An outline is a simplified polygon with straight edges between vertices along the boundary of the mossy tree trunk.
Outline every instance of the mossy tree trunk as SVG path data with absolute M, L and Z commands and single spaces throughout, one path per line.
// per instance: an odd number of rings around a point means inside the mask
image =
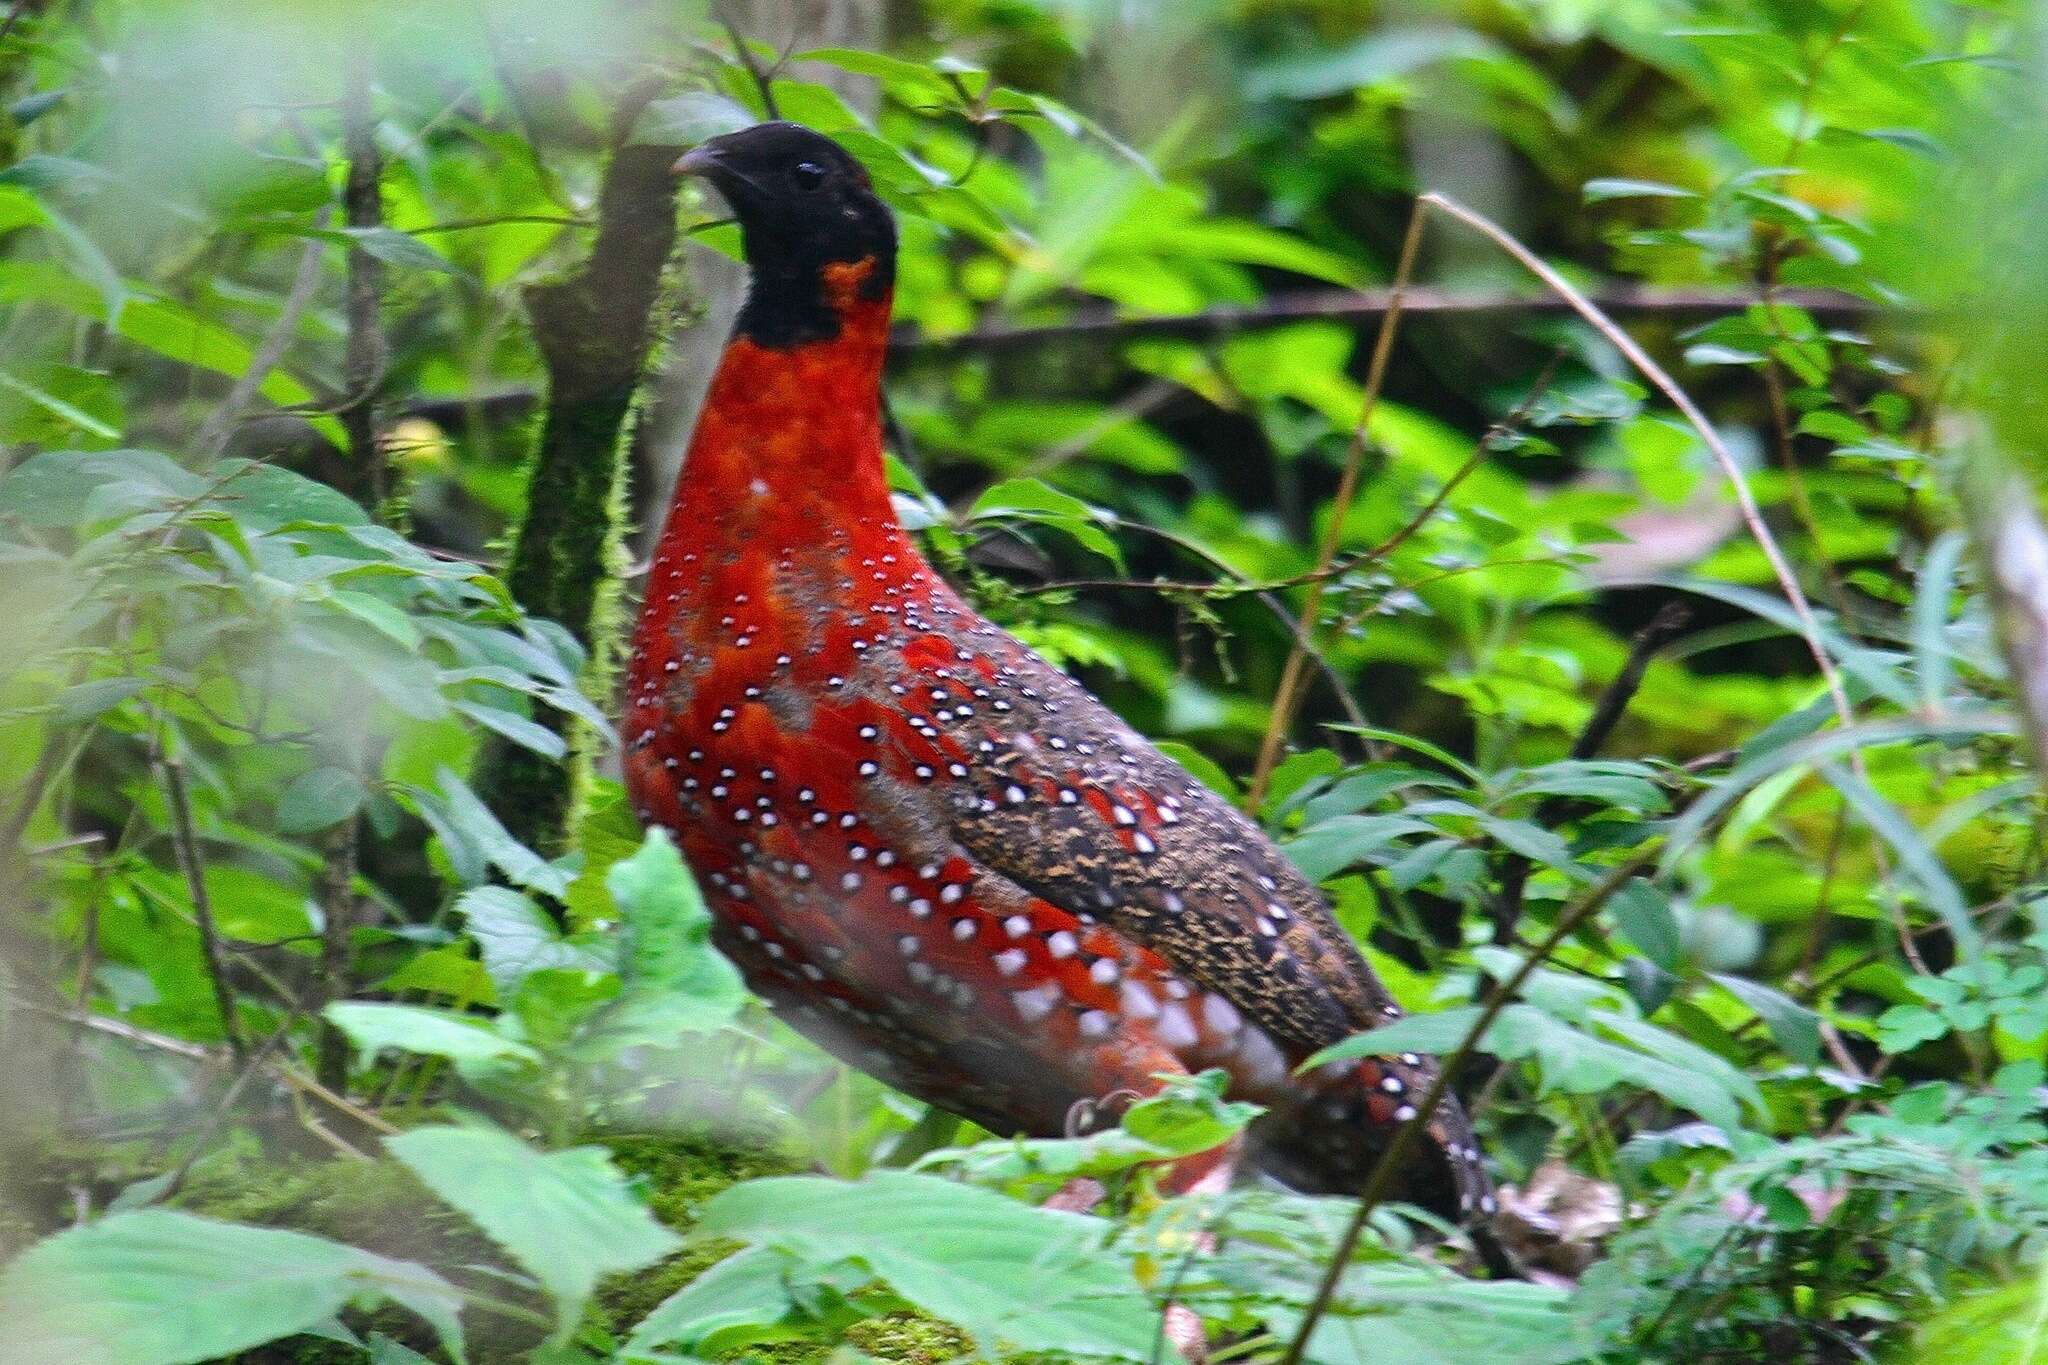
M 547 393 L 524 519 L 518 528 L 506 578 L 511 594 L 530 612 L 563 624 L 590 653 L 589 686 L 607 693 L 614 669 L 626 458 L 637 400 L 654 343 L 665 268 L 676 244 L 676 182 L 671 170 L 680 148 L 630 143 L 630 127 L 648 97 L 643 93 L 628 100 L 617 122 L 615 147 L 599 195 L 597 237 L 583 268 L 565 278 L 529 288 L 525 299 L 547 374 Z M 478 790 L 509 831 L 532 847 L 551 853 L 562 847 L 590 766 L 586 739 L 564 715 L 538 717 L 570 741 L 570 757 L 557 762 L 493 738 L 478 761 Z

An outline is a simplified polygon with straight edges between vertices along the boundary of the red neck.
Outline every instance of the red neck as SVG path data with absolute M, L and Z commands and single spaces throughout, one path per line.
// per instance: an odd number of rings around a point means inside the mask
M 662 546 L 664 552 L 717 542 L 779 547 L 815 539 L 823 528 L 872 518 L 893 520 L 883 465 L 879 389 L 887 339 L 890 302 L 886 296 L 876 300 L 849 299 L 839 311 L 841 326 L 837 337 L 786 348 L 762 347 L 743 335 L 729 342 L 710 386 L 683 465 Z

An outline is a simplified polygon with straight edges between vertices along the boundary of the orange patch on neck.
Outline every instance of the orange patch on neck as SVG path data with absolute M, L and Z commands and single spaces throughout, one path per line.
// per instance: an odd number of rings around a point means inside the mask
M 835 312 L 843 312 L 854 305 L 859 291 L 875 270 L 876 260 L 872 255 L 856 261 L 826 263 L 820 271 L 826 301 Z

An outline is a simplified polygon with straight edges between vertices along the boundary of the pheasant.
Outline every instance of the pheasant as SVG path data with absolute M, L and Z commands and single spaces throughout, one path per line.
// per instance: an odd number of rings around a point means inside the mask
M 858 162 L 820 133 L 773 121 L 708 141 L 677 163 L 718 189 L 737 217 L 753 282 L 702 409 L 646 583 L 625 695 L 625 779 L 641 821 L 673 831 L 714 912 L 717 939 L 761 998 L 797 1029 L 851 1065 L 999 1134 L 1060 1135 L 1181 1073 L 1223 1067 L 1234 1094 L 1268 1107 L 1249 1135 L 1248 1158 L 1299 1190 L 1353 1193 L 1435 1078 L 1434 1061 L 1410 1052 L 1294 1074 L 1310 1053 L 1400 1013 L 1318 893 L 1266 836 L 1069 678 L 972 610 L 926 562 L 894 514 L 884 471 L 879 395 L 895 270 L 895 224 Z M 1457 1220 L 1492 1214 L 1494 1200 L 1464 1112 L 1446 1096 L 1396 1193 Z M 1214 1188 L 1240 1155 L 1228 1150 L 1185 1159 L 1165 1177 L 1170 1189 Z

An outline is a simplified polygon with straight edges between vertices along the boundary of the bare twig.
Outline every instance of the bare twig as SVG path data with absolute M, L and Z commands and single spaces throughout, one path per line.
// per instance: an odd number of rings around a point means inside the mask
M 1192 313 L 1129 317 L 1119 315 L 1105 305 L 1087 307 L 1062 322 L 1036 325 L 985 324 L 965 333 L 925 337 L 908 325 L 897 329 L 891 350 L 907 357 L 934 358 L 1032 348 L 1086 338 L 1115 342 L 1153 337 L 1194 338 L 1276 327 L 1311 319 L 1366 320 L 1383 317 L 1394 301 L 1395 287 L 1381 289 L 1311 289 L 1285 293 L 1255 305 L 1211 308 Z M 1587 296 L 1603 313 L 1665 316 L 1680 320 L 1724 316 L 1762 302 L 1762 296 L 1751 290 L 1638 288 L 1617 282 Z M 1478 291 L 1411 286 L 1399 291 L 1402 312 L 1454 317 L 1529 316 L 1577 311 L 1562 298 L 1511 291 Z M 1877 311 L 1869 301 L 1828 290 L 1782 290 L 1777 297 L 1825 320 L 1867 319 Z
M 1411 278 L 1425 218 L 1420 202 L 1412 212 L 1401 247 L 1390 296 L 1370 358 L 1359 413 L 1333 502 L 1332 514 L 1317 554 L 1317 571 L 1327 570 L 1337 555 L 1368 447 L 1370 422 L 1381 391 L 1403 305 L 1403 292 Z M 1297 638 L 1284 665 L 1256 763 L 1247 784 L 1243 805 L 1254 814 L 1262 805 L 1287 732 L 1304 690 L 1306 654 Z M 1300 615 L 1305 634 L 1313 635 L 1321 606 L 1323 585 L 1320 579 L 1311 583 Z
M 1374 1209 L 1389 1189 L 1408 1152 L 1450 1090 L 1456 1075 L 1497 1017 L 1549 955 L 1655 858 L 1647 851 L 1618 866 L 1561 912 L 1552 930 L 1523 961 L 1519 968 L 1493 991 L 1456 1049 L 1445 1056 L 1427 1093 L 1416 1103 L 1414 1116 L 1399 1126 L 1379 1157 L 1359 1197 L 1359 1201 L 1280 1365 L 1299 1365 L 1314 1330 L 1331 1305 L 1338 1286 Z
M 305 242 L 293 278 L 278 315 L 246 368 L 203 422 L 194 440 L 194 450 L 205 459 L 219 454 L 227 444 L 236 422 L 289 348 L 320 281 L 321 266 L 328 243 L 317 234 Z M 324 208 L 315 220 L 315 229 L 326 227 L 330 213 Z
M 1604 689 L 1569 752 L 1570 759 L 1582 761 L 1596 756 L 1626 711 L 1656 653 L 1684 630 L 1691 617 L 1690 608 L 1680 601 L 1667 602 L 1631 639 L 1628 656 L 1614 679 Z M 1494 943 L 1504 944 L 1513 938 L 1521 913 L 1527 881 L 1533 866 L 1526 854 L 1510 853 L 1503 866 L 1494 904 Z M 1553 798 L 1539 804 L 1534 813 L 1535 822 L 1548 827 L 1558 821 L 1569 804 Z
M 1810 604 L 1763 517 L 1742 468 L 1693 399 L 1614 320 L 1559 273 L 1491 219 L 1434 190 L 1421 196 L 1421 204 L 1441 211 L 1481 233 L 1568 302 L 1575 311 L 1633 364 L 1687 420 L 1720 466 L 1733 491 L 1743 519 L 1789 603 L 1843 726 L 1853 724 L 1853 713 L 1836 666 L 1829 656 Z
M 782 119 L 769 76 L 759 65 L 745 37 L 722 4 L 713 4 L 712 9 L 713 16 L 726 33 L 733 46 L 736 58 L 746 72 L 761 98 L 764 111 L 769 119 Z
M 84 1009 L 60 1009 L 10 994 L 6 1001 L 8 1008 L 27 1010 L 62 1020 L 80 1029 L 99 1033 L 133 1044 L 199 1061 L 218 1060 L 218 1054 L 204 1046 L 141 1028 L 116 1018 L 91 1013 Z
M 246 1056 L 247 1046 L 242 1034 L 228 969 L 227 952 L 216 923 L 200 857 L 181 761 L 173 757 L 160 760 L 158 765 L 164 781 L 173 824 L 173 841 L 177 859 L 185 876 L 211 984 L 221 1016 L 223 1033 L 238 1062 Z
M 354 973 L 352 933 L 355 926 L 357 904 L 353 886 L 359 858 L 359 819 L 353 814 L 334 827 L 325 840 L 325 860 L 317 880 L 315 895 L 323 915 L 319 977 L 315 1012 L 348 994 Z M 320 1019 L 316 1052 L 316 1073 L 323 1084 L 339 1093 L 347 1089 L 349 1049 L 347 1038 L 324 1017 Z
M 190 1149 L 169 1176 L 164 1187 L 156 1196 L 159 1202 L 168 1200 L 176 1194 L 214 1137 L 230 1118 L 243 1091 L 287 1038 L 296 1021 L 296 1016 L 287 1018 L 256 1050 L 241 1067 L 215 1104 L 213 1111 L 192 1139 Z

